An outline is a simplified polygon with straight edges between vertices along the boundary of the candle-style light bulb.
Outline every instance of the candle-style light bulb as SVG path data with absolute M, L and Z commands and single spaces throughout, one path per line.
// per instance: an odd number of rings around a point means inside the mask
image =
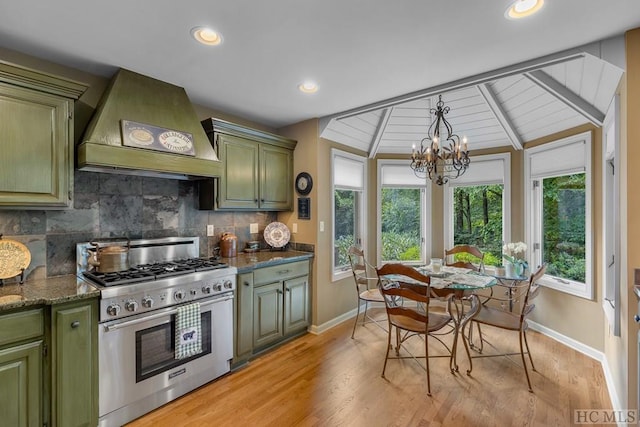
M 466 153 L 468 151 L 467 140 L 466 136 L 464 136 L 463 139 L 463 151 Z

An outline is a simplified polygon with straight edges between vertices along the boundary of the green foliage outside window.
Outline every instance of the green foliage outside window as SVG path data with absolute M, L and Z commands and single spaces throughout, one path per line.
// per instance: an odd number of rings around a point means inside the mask
M 454 188 L 454 245 L 466 244 L 478 247 L 485 254 L 484 265 L 502 265 L 502 253 L 503 235 L 502 224 L 503 218 L 502 201 L 503 185 L 499 184 L 462 187 Z M 466 259 L 463 254 L 456 256 L 456 260 L 467 261 L 477 263 L 477 259 Z
M 421 261 L 421 227 L 420 223 L 421 215 L 421 209 L 420 205 L 421 197 L 420 189 L 404 188 L 382 188 L 381 198 L 382 261 Z
M 586 236 L 585 229 L 586 207 L 586 200 L 585 173 L 543 179 L 543 260 L 547 265 L 547 274 L 573 280 L 584 283 L 586 279 Z
M 349 266 L 349 261 L 347 252 L 349 247 L 355 244 L 356 240 L 356 231 L 358 208 L 358 201 L 357 192 L 352 190 L 335 190 L 334 195 L 335 217 L 334 232 L 334 240 L 335 244 L 334 251 L 334 268 L 345 268 Z

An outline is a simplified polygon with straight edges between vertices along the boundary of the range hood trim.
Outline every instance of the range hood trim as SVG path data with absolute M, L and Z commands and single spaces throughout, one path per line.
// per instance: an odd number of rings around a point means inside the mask
M 87 127 L 81 143 L 77 146 L 77 166 L 79 170 L 132 174 L 180 179 L 197 179 L 221 177 L 223 166 L 208 138 L 184 89 L 174 85 L 121 68 L 112 79 Z M 121 120 L 128 120 L 168 129 L 191 133 L 194 141 L 195 156 L 185 155 L 125 146 L 122 143 Z

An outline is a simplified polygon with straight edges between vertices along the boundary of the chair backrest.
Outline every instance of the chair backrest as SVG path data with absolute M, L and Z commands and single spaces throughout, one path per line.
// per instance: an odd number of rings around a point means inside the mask
M 375 271 L 375 268 L 367 262 L 362 249 L 356 246 L 351 246 L 348 250 L 348 257 L 350 262 L 351 268 L 358 291 L 359 292 L 361 285 L 369 287 L 368 282 L 371 281 L 375 281 L 376 279 L 369 276 L 369 273 Z
M 378 286 L 384 298 L 386 311 L 389 316 L 401 316 L 408 317 L 420 322 L 424 322 L 427 327 L 429 322 L 428 315 L 430 278 L 418 272 L 415 268 L 397 263 L 390 263 L 384 265 L 380 268 L 375 269 L 378 275 Z M 424 312 L 418 311 L 399 301 L 408 300 L 418 303 L 424 304 L 425 308 Z M 397 276 L 405 276 L 415 282 L 403 282 L 401 277 Z
M 470 245 L 457 245 L 452 248 L 445 251 L 445 265 L 450 266 L 467 268 L 479 271 L 482 271 L 484 264 L 484 253 L 480 251 L 477 247 Z M 469 261 L 455 261 L 455 254 L 466 253 L 478 258 L 479 262 L 477 266 Z M 448 262 L 448 256 L 454 256 L 454 261 Z
M 519 320 L 523 323 L 526 318 L 533 310 L 536 306 L 530 302 L 537 297 L 541 289 L 541 285 L 537 283 L 541 277 L 545 274 L 546 270 L 546 265 L 543 265 L 538 268 L 538 270 L 530 275 L 529 281 L 525 295 L 523 301 L 521 315 Z

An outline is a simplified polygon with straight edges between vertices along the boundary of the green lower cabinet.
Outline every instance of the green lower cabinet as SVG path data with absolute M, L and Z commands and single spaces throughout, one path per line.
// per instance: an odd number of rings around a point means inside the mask
M 309 295 L 308 276 L 304 276 L 284 281 L 285 293 L 285 299 L 284 334 L 287 335 L 295 331 L 306 328 L 310 324 Z
M 52 417 L 53 425 L 60 427 L 96 426 L 98 421 L 97 352 L 97 320 L 98 312 L 97 301 L 93 300 L 89 303 L 85 302 L 52 306 Z
M 42 427 L 43 362 L 42 364 L 43 340 L 33 342 L 0 350 L 0 425 L 16 427 Z
M 236 316 L 236 343 L 234 359 L 234 363 L 245 360 L 251 355 L 253 348 L 253 273 L 238 274 L 237 287 L 237 298 L 236 305 L 237 309 Z
M 283 336 L 283 313 L 282 282 L 278 282 L 254 288 L 254 348 L 259 348 L 280 340 Z

